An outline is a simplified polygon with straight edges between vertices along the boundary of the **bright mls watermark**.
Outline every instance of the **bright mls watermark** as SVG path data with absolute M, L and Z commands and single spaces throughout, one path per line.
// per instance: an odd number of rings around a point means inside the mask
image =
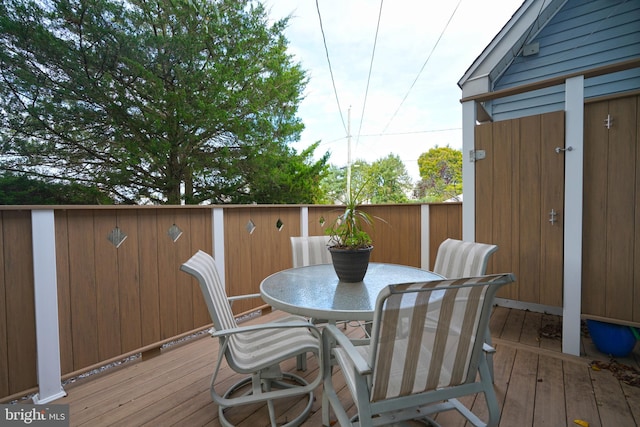
M 55 405 L 13 404 L 2 404 L 0 407 L 0 427 L 11 426 L 26 426 L 24 425 L 35 426 L 67 427 L 70 425 L 69 420 L 69 405 Z

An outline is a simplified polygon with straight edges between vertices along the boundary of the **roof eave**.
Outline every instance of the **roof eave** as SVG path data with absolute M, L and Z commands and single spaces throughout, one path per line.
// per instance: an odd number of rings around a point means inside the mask
M 538 33 L 567 0 L 526 0 L 468 69 L 457 84 L 463 91 L 462 98 L 486 93 L 492 90 L 493 83 L 507 68 L 516 56 L 520 54 L 522 47 Z

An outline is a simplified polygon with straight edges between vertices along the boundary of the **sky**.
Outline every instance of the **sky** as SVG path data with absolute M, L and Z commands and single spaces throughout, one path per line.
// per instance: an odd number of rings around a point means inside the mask
M 289 52 L 308 74 L 309 78 L 298 113 L 305 125 L 300 141 L 292 145 L 298 152 L 317 141 L 321 141 L 316 158 L 329 151 L 331 164 L 342 168 L 350 161 L 363 160 L 370 163 L 393 154 L 399 156 L 414 181 L 419 180 L 417 158 L 434 146 L 462 149 L 462 127 L 461 90 L 456 83 L 521 5 L 524 0 L 378 0 L 264 0 L 272 20 L 291 16 L 285 34 L 289 42 Z

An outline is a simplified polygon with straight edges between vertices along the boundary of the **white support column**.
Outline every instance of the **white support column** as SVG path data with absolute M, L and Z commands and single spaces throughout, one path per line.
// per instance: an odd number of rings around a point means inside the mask
M 224 208 L 213 208 L 212 213 L 212 233 L 213 257 L 214 257 L 220 278 L 223 284 L 226 284 L 225 256 L 224 243 Z
M 305 207 L 301 207 L 300 216 L 300 236 L 305 236 L 305 237 L 309 235 L 308 225 L 309 223 L 309 210 L 307 206 L 303 206 Z
M 32 210 L 32 233 L 35 311 L 38 383 L 39 391 L 33 398 L 35 404 L 44 404 L 60 398 L 66 395 L 61 383 L 60 348 L 56 260 L 54 210 Z
M 563 337 L 562 348 L 564 353 L 575 355 L 580 355 L 581 276 L 582 268 L 582 234 L 583 202 L 584 114 L 584 76 L 579 76 L 565 80 L 565 149 L 571 147 L 571 151 L 564 151 L 565 159 L 564 241 L 564 265 L 563 280 L 564 284 L 563 305 Z
M 430 270 L 429 260 L 430 256 L 429 250 L 430 246 L 429 219 L 430 209 L 430 205 L 424 203 L 421 207 L 421 250 L 421 268 L 426 270 Z
M 462 102 L 462 129 L 463 135 L 462 147 L 463 161 L 462 168 L 463 190 L 463 202 L 462 206 L 463 216 L 463 221 L 462 239 L 466 241 L 475 241 L 475 163 L 471 158 L 470 154 L 475 148 L 475 136 L 476 110 L 475 101 Z

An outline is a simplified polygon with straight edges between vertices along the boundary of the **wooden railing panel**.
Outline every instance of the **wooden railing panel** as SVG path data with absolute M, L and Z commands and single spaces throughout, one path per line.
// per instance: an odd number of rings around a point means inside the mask
M 336 217 L 342 213 L 344 209 L 340 207 L 332 206 L 309 206 L 308 211 L 308 235 L 324 235 L 328 227 L 332 224 Z
M 231 295 L 258 293 L 260 282 L 273 272 L 292 267 L 290 241 L 290 236 L 300 235 L 300 208 L 296 206 L 284 207 L 269 207 L 225 210 L 225 248 L 227 292 Z M 236 313 L 247 311 L 264 304 L 261 299 L 236 302 L 233 308 Z M 247 224 L 251 221 L 255 227 L 251 234 L 247 229 Z
M 431 204 L 429 208 L 429 242 L 430 266 L 435 265 L 435 259 L 439 245 L 447 238 L 462 239 L 462 214 L 461 203 L 448 203 L 444 204 Z
M 188 286 L 191 282 L 181 274 L 179 278 L 176 270 L 176 266 L 179 262 L 175 253 L 175 245 L 167 243 L 171 241 L 167 234 L 168 229 L 176 222 L 175 214 L 175 210 L 170 209 L 164 210 L 158 214 L 156 235 L 158 240 L 156 249 L 158 258 L 157 264 L 159 280 L 159 291 L 160 323 L 161 338 L 165 339 L 178 334 L 177 319 L 177 311 L 176 298 L 179 293 L 187 292 Z M 175 286 L 169 286 L 172 282 Z M 181 225 L 182 230 L 185 225 Z
M 140 314 L 143 327 L 142 332 L 142 345 L 146 346 L 160 341 L 162 336 L 161 331 L 160 308 L 159 302 L 160 298 L 159 278 L 158 239 L 158 211 L 154 210 L 140 210 L 138 213 L 138 225 L 139 235 L 145 237 L 140 239 L 138 246 L 140 251 L 139 255 L 140 265 L 140 274 L 139 279 L 141 300 L 148 302 L 142 305 Z
M 376 205 L 365 209 L 374 219 L 374 225 L 370 231 L 374 244 L 371 260 L 375 262 L 385 262 L 420 267 L 421 259 L 420 245 L 421 237 L 420 205 L 410 205 Z
M 92 247 L 81 247 L 82 252 L 76 256 L 85 258 L 77 260 L 78 271 L 83 264 L 87 270 L 85 275 L 95 275 L 95 300 L 91 299 L 91 305 L 95 307 L 97 348 L 97 353 L 83 363 L 96 363 L 101 360 L 107 360 L 123 353 L 122 340 L 127 332 L 121 323 L 121 302 L 118 276 L 119 268 L 119 254 L 135 244 L 135 238 L 131 239 L 131 228 L 126 224 L 118 223 L 116 216 L 119 211 L 111 210 L 94 211 L 92 224 L 87 223 L 87 234 L 89 227 L 93 227 L 90 235 L 92 240 L 86 239 Z M 121 230 L 126 230 L 129 237 L 119 250 L 105 239 L 114 228 L 114 224 L 118 224 Z M 73 301 L 74 305 L 79 303 L 75 297 Z
M 421 205 L 404 204 L 406 205 L 373 205 L 361 206 L 362 210 L 372 216 L 374 221 L 373 227 L 365 227 L 371 235 L 375 246 L 371 256 L 372 262 L 385 262 L 416 266 L 420 266 L 421 258 L 420 248 L 421 244 Z M 309 208 L 309 235 L 324 235 L 326 230 L 343 211 L 343 207 L 329 206 L 314 206 Z
M 210 209 L 177 209 L 73 210 L 58 212 L 56 220 L 61 346 L 61 364 L 63 373 L 73 372 L 109 359 L 211 323 L 199 289 L 193 287 L 189 276 L 179 271 L 179 265 L 199 249 L 210 251 L 212 247 Z M 128 236 L 117 249 L 106 237 L 116 226 Z M 168 234 L 169 228 L 175 223 L 184 233 L 174 242 Z
M 182 236 L 174 243 L 167 233 L 172 224 L 166 223 L 166 229 L 165 234 L 167 246 L 172 246 L 173 250 L 173 262 L 166 265 L 170 267 L 171 272 L 165 276 L 167 280 L 161 280 L 161 286 L 165 286 L 175 292 L 176 310 L 176 328 L 178 334 L 194 329 L 195 325 L 193 315 L 193 311 L 195 290 L 192 288 L 190 293 L 184 288 L 177 288 L 178 277 L 185 274 L 179 270 L 180 265 L 185 261 L 191 257 L 195 250 L 192 245 L 196 233 L 191 231 L 191 225 L 190 212 L 186 210 L 178 210 L 174 211 L 175 217 L 174 221 L 183 231 Z M 210 251 L 207 247 L 203 250 Z
M 252 282 L 252 272 L 250 267 L 252 248 L 252 236 L 246 227 L 252 215 L 249 211 L 237 209 L 230 209 L 224 211 L 224 228 L 225 232 L 224 243 L 225 251 L 226 289 L 227 294 L 231 296 L 250 293 L 251 288 L 247 288 L 247 284 Z M 245 309 L 246 303 L 241 304 L 236 304 L 233 308 L 236 313 Z
M 100 332 L 103 322 L 98 322 L 97 305 L 98 292 L 96 287 L 95 262 L 95 245 L 94 212 L 90 211 L 68 211 L 68 227 L 69 275 L 70 299 L 73 352 L 73 364 L 74 370 L 97 363 L 100 359 L 99 350 L 99 340 L 102 334 Z M 108 263 L 109 259 L 99 261 Z
M 201 211 L 191 211 L 190 228 L 189 233 L 191 247 L 194 253 L 198 248 L 210 253 L 212 252 L 212 233 L 211 210 L 203 210 Z M 198 285 L 198 287 L 192 287 L 192 324 L 194 328 L 211 323 L 211 319 L 208 312 L 204 299 Z
M 157 223 L 158 245 L 157 243 L 160 305 L 161 333 L 162 339 L 167 339 L 195 328 L 193 306 L 195 292 L 193 279 L 179 270 L 180 265 L 199 249 L 209 252 L 211 251 L 211 233 L 206 234 L 206 230 L 193 231 L 191 220 L 210 222 L 210 209 L 182 209 L 178 208 L 163 210 L 159 213 Z M 168 234 L 169 229 L 175 224 L 182 230 L 183 234 L 174 242 Z
M 6 324 L 3 328 L 3 338 L 1 354 L 0 388 L 9 395 L 33 387 L 37 384 L 34 291 L 32 248 L 31 215 L 30 211 L 17 211 L 3 212 L 2 219 L 3 256 L 2 261 L 3 292 L 0 308 L 3 312 L 2 319 L 6 319 Z
M 143 326 L 140 315 L 142 306 L 149 302 L 141 300 L 139 278 L 140 272 L 139 255 L 139 242 L 145 237 L 139 234 L 137 215 L 137 211 L 126 210 L 116 212 L 116 216 L 118 227 L 127 231 L 128 239 L 116 250 L 117 260 L 115 289 L 119 297 L 119 322 L 115 322 L 120 325 L 120 341 L 121 353 L 127 353 L 142 347 L 142 334 Z
M 7 396 L 11 394 L 9 390 L 9 372 L 10 370 L 8 356 L 8 326 L 7 321 L 8 317 L 7 310 L 7 294 L 5 268 L 3 261 L 0 265 L 0 352 L 0 396 Z M 5 242 L 4 235 L 4 226 L 5 222 L 4 217 L 6 213 L 2 212 L 0 216 L 0 241 Z M 0 247 L 0 260 L 4 260 L 5 247 L 4 242 Z
M 74 371 L 73 339 L 71 315 L 72 310 L 71 305 L 70 272 L 69 246 L 68 223 L 68 218 L 67 211 L 63 211 L 57 210 L 55 214 L 56 246 L 56 265 L 58 300 L 58 309 L 60 344 L 60 354 L 61 372 L 66 373 Z
M 206 207 L 121 207 L 55 208 L 56 253 L 61 370 L 64 376 L 78 373 L 116 358 L 146 348 L 211 323 L 198 284 L 188 275 L 178 269 L 198 248 L 211 253 L 213 246 L 212 209 Z M 0 234 L 5 243 L 0 250 L 1 313 L 7 321 L 0 324 L 0 338 L 6 345 L 0 347 L 0 394 L 6 396 L 37 386 L 34 309 L 34 295 L 31 238 L 31 210 L 8 209 L 2 212 Z M 300 235 L 301 206 L 224 206 L 226 281 L 229 295 L 259 292 L 260 280 L 274 272 L 291 267 L 290 236 Z M 377 205 L 365 207 L 369 214 L 383 218 L 371 232 L 375 242 L 374 261 L 420 266 L 420 205 Z M 440 243 L 441 235 L 455 237 L 461 234 L 460 204 L 447 207 L 433 204 L 431 218 L 438 231 L 430 241 Z M 309 206 L 309 235 L 322 235 L 327 225 L 320 224 L 320 217 L 330 222 L 343 210 L 339 206 Z M 106 238 L 116 225 L 128 238 L 117 248 Z M 263 304 L 261 299 L 234 306 L 235 313 L 245 312 Z M 167 232 L 174 224 L 182 230 L 182 235 L 174 242 Z M 251 219 L 257 228 L 251 234 L 245 229 Z

